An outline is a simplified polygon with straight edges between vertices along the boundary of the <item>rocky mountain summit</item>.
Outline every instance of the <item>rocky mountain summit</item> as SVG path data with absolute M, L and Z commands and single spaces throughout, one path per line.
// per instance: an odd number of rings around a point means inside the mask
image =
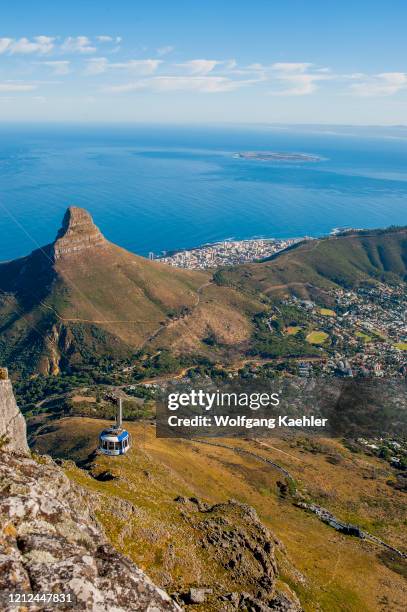
M 113 611 L 119 612 L 136 611 L 156 612 L 180 610 L 179 606 L 163 591 L 154 585 L 140 569 L 110 545 L 92 515 L 92 497 L 69 480 L 50 457 L 30 456 L 25 438 L 25 422 L 16 405 L 6 371 L 2 370 L 0 384 L 0 483 L 0 593 L 3 597 L 1 610 L 16 610 L 15 605 L 7 605 L 7 594 L 11 592 L 42 593 L 63 593 L 71 595 L 72 603 L 57 605 L 60 610 L 84 610 L 94 612 Z M 29 610 L 46 611 L 55 609 L 52 604 L 31 605 Z
M 94 223 L 90 214 L 84 209 L 74 206 L 70 206 L 67 210 L 63 219 L 62 226 L 53 245 L 55 261 L 65 255 L 75 254 L 84 250 L 97 247 L 105 246 L 107 242 L 103 235 Z
M 158 333 L 165 322 L 171 321 L 174 314 L 189 311 L 200 304 L 200 288 L 210 280 L 208 274 L 174 269 L 166 265 L 140 257 L 106 240 L 86 210 L 72 206 L 67 209 L 55 240 L 16 260 L 0 263 L 0 361 L 14 373 L 33 374 L 56 374 L 71 364 L 94 362 L 104 356 L 115 359 L 127 358 Z M 203 322 L 200 327 L 200 335 L 206 335 L 206 326 Z M 229 307 L 226 314 L 231 316 Z

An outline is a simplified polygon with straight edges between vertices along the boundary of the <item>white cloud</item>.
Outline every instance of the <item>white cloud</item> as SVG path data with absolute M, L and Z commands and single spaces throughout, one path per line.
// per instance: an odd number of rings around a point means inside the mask
M 252 81 L 239 81 L 220 76 L 159 76 L 137 81 L 122 85 L 115 85 L 108 88 L 110 92 L 122 93 L 134 91 L 147 90 L 158 92 L 174 92 L 179 91 L 209 93 L 229 92 L 252 83 Z
M 118 85 L 112 85 L 105 88 L 105 91 L 115 93 L 123 93 L 140 90 L 148 88 L 148 83 L 144 79 L 143 81 L 139 81 Z
M 116 74 L 117 79 L 120 72 L 127 75 L 128 82 L 123 84 L 112 83 L 106 90 L 119 93 L 135 91 L 220 93 L 233 91 L 243 87 L 255 86 L 262 83 L 268 86 L 262 90 L 276 96 L 303 96 L 314 94 L 325 81 L 335 83 L 336 90 L 343 89 L 337 93 L 344 93 L 344 83 L 347 93 L 359 96 L 391 96 L 407 90 L 407 72 L 388 71 L 375 74 L 356 72 L 349 74 L 334 73 L 331 68 L 307 62 L 276 62 L 267 64 L 257 63 L 238 65 L 237 60 L 191 59 L 178 64 L 164 58 L 175 49 L 169 45 L 157 48 L 155 58 L 122 60 L 120 56 L 111 55 L 120 48 L 121 37 L 105 34 L 92 37 L 84 36 L 70 36 L 64 39 L 48 36 L 11 38 L 7 37 L 0 38 L 0 53 L 7 56 L 28 55 L 38 55 L 31 63 L 48 68 L 52 75 L 68 75 L 71 71 L 73 60 L 64 58 L 63 53 L 84 55 L 82 74 L 91 75 Z M 7 81 L 0 84 L 0 92 L 21 92 L 36 89 L 41 82 L 36 80 L 30 83 Z M 105 50 L 98 52 L 106 56 L 96 57 L 98 47 Z M 94 53 L 92 57 L 85 56 Z
M 350 73 L 352 74 L 347 74 L 343 75 L 343 78 L 348 79 L 354 80 L 357 79 L 362 79 L 367 78 L 367 75 L 364 73 Z
M 228 70 L 234 70 L 236 67 L 237 69 L 237 63 L 235 59 L 230 59 L 225 62 L 225 69 Z
M 253 63 L 246 67 L 245 69 L 244 67 L 243 70 L 248 71 L 262 71 L 266 69 L 267 69 L 267 67 L 260 63 Z
M 308 62 L 280 62 L 272 64 L 271 68 L 274 70 L 285 73 L 303 73 L 307 71 L 313 64 Z
M 86 74 L 91 75 L 95 75 L 104 73 L 109 70 L 120 69 L 127 70 L 142 75 L 149 75 L 154 73 L 162 62 L 161 60 L 155 59 L 131 60 L 124 62 L 116 62 L 112 63 L 108 61 L 108 59 L 104 57 L 92 58 L 87 61 Z
M 159 57 L 161 57 L 170 54 L 173 50 L 174 52 L 174 47 L 170 45 L 166 45 L 168 46 L 163 46 L 156 49 L 156 52 Z
M 75 37 L 67 37 L 61 47 L 62 51 L 70 53 L 79 53 L 84 54 L 96 52 L 96 47 L 91 43 L 90 39 L 86 36 L 79 36 Z
M 85 74 L 90 75 L 97 75 L 106 72 L 109 63 L 106 57 L 100 57 L 98 58 L 94 58 L 87 60 L 86 65 Z
M 65 75 L 71 73 L 70 64 L 70 60 L 57 60 L 55 61 L 49 61 L 37 62 L 41 65 L 47 66 L 52 70 L 54 75 Z
M 161 60 L 155 59 L 146 59 L 142 60 L 130 60 L 126 62 L 116 63 L 109 64 L 112 68 L 127 69 L 138 73 L 144 75 L 148 75 L 154 73 L 162 62 Z
M 23 37 L 16 39 L 5 37 L 0 38 L 0 54 L 14 55 L 15 54 L 37 54 L 44 55 L 54 51 L 71 54 L 71 53 L 88 54 L 95 53 L 97 49 L 96 43 L 107 44 L 110 53 L 116 52 L 120 49 L 119 44 L 122 40 L 122 37 L 118 36 L 102 35 L 96 36 L 93 40 L 87 36 L 70 36 L 66 38 L 60 43 L 57 44 L 58 37 L 52 37 L 43 35 L 31 38 Z
M 179 90 L 188 91 L 196 91 L 209 93 L 230 91 L 239 87 L 238 82 L 221 76 L 193 76 L 191 77 L 164 76 L 154 78 L 154 86 L 160 91 L 175 91 Z
M 25 37 L 19 39 L 1 38 L 0 41 L 0 53 L 6 52 L 11 55 L 18 54 L 46 54 L 52 51 L 54 47 L 54 37 L 44 36 L 36 36 L 31 40 Z
M 260 63 L 253 63 L 247 66 L 238 66 L 238 65 L 235 59 L 225 62 L 225 70 L 231 74 L 238 76 L 239 75 L 255 75 L 257 79 L 258 77 L 265 78 L 267 73 L 271 70 L 269 66 L 265 66 Z
M 189 74 L 196 75 L 205 75 L 211 73 L 218 64 L 223 63 L 216 60 L 196 59 L 195 60 L 191 60 L 181 64 L 178 64 L 178 66 L 186 69 Z
M 393 95 L 402 90 L 407 89 L 407 73 L 399 72 L 387 72 L 369 76 L 361 74 L 349 75 L 349 78 L 356 79 L 360 79 L 360 82 L 352 84 L 350 88 L 353 93 L 360 96 L 388 96 Z
M 266 65 L 259 63 L 253 63 L 245 67 L 239 68 L 233 68 L 231 72 L 236 75 L 247 75 L 251 74 L 256 77 L 258 82 L 269 82 L 273 88 L 270 92 L 272 95 L 283 96 L 299 96 L 311 94 L 317 90 L 319 81 L 327 80 L 333 78 L 329 68 L 321 68 L 315 67 L 311 62 L 278 62 Z
M 120 36 L 102 35 L 96 36 L 96 38 L 97 42 L 106 43 L 117 43 L 115 44 L 122 42 L 122 37 Z
M 33 84 L 15 83 L 11 82 L 7 82 L 5 83 L 0 83 L 0 92 L 25 92 L 32 91 L 36 89 L 37 89 L 37 85 Z
M 282 88 L 273 90 L 271 93 L 275 95 L 284 96 L 288 95 L 293 96 L 300 96 L 312 94 L 317 90 L 319 82 L 333 78 L 329 68 L 313 68 L 314 64 L 307 62 L 281 62 L 272 64 L 271 69 L 271 79 L 276 80 Z
M 0 38 L 0 54 L 1 54 L 8 50 L 10 46 L 13 41 L 13 39 L 4 37 L 2 38 Z
M 313 74 L 295 74 L 285 77 L 279 77 L 279 79 L 288 85 L 288 88 L 273 92 L 275 95 L 291 95 L 298 96 L 311 94 L 316 91 L 318 81 L 323 80 L 323 77 Z

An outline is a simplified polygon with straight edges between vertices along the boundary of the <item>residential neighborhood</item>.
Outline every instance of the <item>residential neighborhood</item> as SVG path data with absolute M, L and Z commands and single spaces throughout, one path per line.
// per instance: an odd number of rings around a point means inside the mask
M 283 301 L 287 304 L 293 305 L 306 313 L 308 322 L 317 331 L 307 334 L 308 341 L 319 346 L 327 357 L 321 363 L 322 374 L 347 377 L 360 376 L 396 377 L 405 375 L 407 371 L 407 323 L 406 319 L 407 303 L 404 287 L 400 285 L 394 286 L 379 284 L 374 286 L 363 287 L 353 290 L 335 289 L 328 292 L 333 304 L 332 308 L 322 308 L 307 300 L 300 300 L 294 296 Z M 309 375 L 309 367 L 302 365 L 300 369 L 300 375 Z M 293 329 L 288 332 L 298 333 L 300 329 Z
M 195 249 L 185 250 L 179 251 L 171 255 L 160 258 L 160 261 L 176 267 L 188 269 L 209 269 L 221 266 L 241 264 L 267 258 L 301 240 L 301 239 L 271 239 L 256 239 L 236 241 L 224 241 L 212 244 L 207 244 Z

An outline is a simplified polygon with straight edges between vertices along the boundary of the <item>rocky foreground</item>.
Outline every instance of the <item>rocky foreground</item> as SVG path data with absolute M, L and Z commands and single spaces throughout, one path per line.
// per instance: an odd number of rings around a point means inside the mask
M 73 604 L 57 605 L 60 610 L 70 609 L 96 612 L 109 611 L 122 612 L 141 610 L 151 612 L 179 610 L 179 606 L 163 591 L 154 585 L 138 567 L 114 549 L 107 541 L 91 512 L 91 499 L 88 493 L 73 484 L 50 458 L 42 456 L 31 458 L 25 438 L 25 422 L 16 405 L 6 370 L 1 370 L 0 397 L 0 593 L 3 598 L 0 604 L 1 610 L 17 610 L 16 606 L 7 604 L 7 592 L 46 593 L 71 593 Z M 54 605 L 38 604 L 28 609 L 38 611 L 55 610 Z
M 2 452 L 0 456 L 0 520 L 2 527 L 0 542 L 0 590 L 48 593 L 73 593 L 74 610 L 111 611 L 145 610 L 149 612 L 180 609 L 162 590 L 155 586 L 143 572 L 109 545 L 89 510 L 90 503 L 83 491 L 71 483 L 58 466 L 49 458 L 39 457 L 35 460 L 28 457 Z M 38 610 L 54 609 L 45 605 L 34 608 Z M 61 611 L 70 606 L 60 606 Z

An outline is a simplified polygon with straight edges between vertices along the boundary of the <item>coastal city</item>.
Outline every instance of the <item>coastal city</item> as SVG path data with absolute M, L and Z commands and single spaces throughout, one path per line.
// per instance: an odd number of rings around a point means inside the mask
M 194 249 L 178 251 L 170 255 L 159 258 L 160 261 L 175 267 L 189 269 L 209 269 L 218 267 L 252 262 L 269 257 L 304 239 L 305 238 L 277 239 L 271 239 L 255 239 L 236 241 L 224 241 L 216 243 L 204 245 Z M 154 254 L 150 254 L 150 258 L 154 258 Z
M 301 300 L 293 296 L 283 301 L 301 310 L 306 314 L 308 328 L 306 338 L 309 343 L 320 346 L 321 352 L 321 373 L 345 377 L 364 376 L 393 377 L 407 374 L 407 323 L 406 319 L 407 307 L 407 300 L 404 287 L 400 285 L 394 286 L 379 284 L 352 290 L 336 289 L 329 292 L 333 304 L 332 308 L 320 308 L 313 301 Z M 300 375 L 309 376 L 312 372 L 312 365 L 304 363 L 300 365 Z M 293 326 L 285 331 L 296 335 L 302 330 L 302 326 Z

